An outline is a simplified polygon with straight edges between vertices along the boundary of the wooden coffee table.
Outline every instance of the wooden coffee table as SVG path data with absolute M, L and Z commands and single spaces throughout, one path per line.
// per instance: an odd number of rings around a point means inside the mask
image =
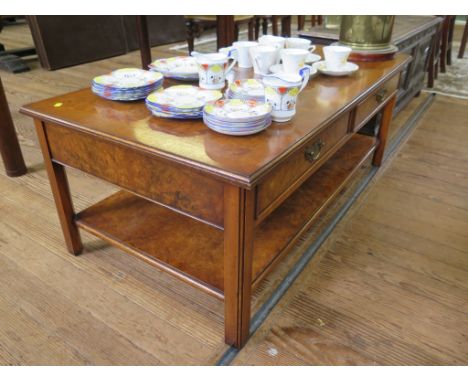
M 70 253 L 79 254 L 82 250 L 79 227 L 175 276 L 225 301 L 225 342 L 241 348 L 249 337 L 251 291 L 291 247 L 296 239 L 309 227 L 317 216 L 348 181 L 366 158 L 373 154 L 373 164 L 379 166 L 382 160 L 401 70 L 410 59 L 408 55 L 397 55 L 393 61 L 360 64 L 361 69 L 352 77 L 338 78 L 319 76 L 313 79 L 299 96 L 296 117 L 288 123 L 274 123 L 264 132 L 249 137 L 234 137 L 221 135 L 210 130 L 200 120 L 186 121 L 153 118 L 143 102 L 113 102 L 94 95 L 89 88 L 59 96 L 25 106 L 20 110 L 34 119 L 66 243 Z M 78 169 L 120 186 L 122 190 L 75 215 L 65 171 L 66 166 Z M 384 114 L 377 138 L 356 133 L 373 115 L 382 110 Z M 253 76 L 248 69 L 236 72 L 239 78 Z

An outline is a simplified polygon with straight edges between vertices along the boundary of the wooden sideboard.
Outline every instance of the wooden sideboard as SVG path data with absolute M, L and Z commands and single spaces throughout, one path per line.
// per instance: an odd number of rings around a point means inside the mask
M 433 16 L 396 16 L 394 26 L 392 38 L 392 43 L 398 47 L 399 51 L 411 55 L 413 59 L 404 69 L 400 81 L 398 88 L 397 101 L 395 109 L 395 115 L 412 100 L 411 99 L 421 91 L 425 84 L 424 77 L 428 69 L 429 59 L 429 55 L 442 18 Z M 311 27 L 308 31 L 299 31 L 299 36 L 310 39 L 317 44 L 328 45 L 339 40 L 339 29 L 327 29 L 324 25 Z
M 199 120 L 172 120 L 152 117 L 144 102 L 115 102 L 99 98 L 89 88 L 27 105 L 20 110 L 34 119 L 67 247 L 70 253 L 78 254 L 83 250 L 79 230 L 84 229 L 135 256 L 223 300 L 225 308 L 225 340 L 227 344 L 242 348 L 249 336 L 250 311 L 252 290 L 282 257 L 287 254 L 294 243 L 349 181 L 363 162 L 372 155 L 375 167 L 381 164 L 401 73 L 410 61 L 409 55 L 400 54 L 388 62 L 364 63 L 356 74 L 347 78 L 315 77 L 298 97 L 296 117 L 288 123 L 274 123 L 262 133 L 245 137 L 226 136 L 211 131 Z M 75 214 L 64 167 L 75 168 L 120 186 L 122 190 L 85 210 Z M 384 111 L 378 136 L 368 136 L 357 133 L 378 111 Z M 252 71 L 238 69 L 236 78 L 247 78 L 253 75 Z

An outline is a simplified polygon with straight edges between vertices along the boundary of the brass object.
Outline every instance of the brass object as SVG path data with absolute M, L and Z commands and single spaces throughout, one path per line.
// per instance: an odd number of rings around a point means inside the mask
M 318 141 L 313 144 L 309 147 L 307 147 L 305 153 L 305 157 L 308 161 L 312 162 L 318 159 L 320 156 L 321 151 L 325 144 L 320 138 Z
M 381 102 L 385 99 L 388 94 L 388 90 L 384 88 L 380 90 L 379 90 L 376 95 L 376 101 L 380 103 Z
M 352 48 L 360 50 L 373 50 L 389 48 L 391 40 L 393 27 L 395 16 L 377 15 L 349 15 L 347 16 L 341 16 L 340 33 L 340 37 L 339 42 Z

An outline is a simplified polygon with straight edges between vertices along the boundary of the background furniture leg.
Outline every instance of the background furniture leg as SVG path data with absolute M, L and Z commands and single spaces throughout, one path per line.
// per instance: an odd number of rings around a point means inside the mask
M 298 30 L 302 30 L 304 29 L 305 21 L 305 17 L 304 15 L 300 15 L 296 17 L 298 17 Z
M 272 16 L 272 30 L 273 35 L 277 36 L 279 35 L 278 24 L 278 17 L 280 16 Z
M 381 166 L 382 161 L 388 136 L 389 129 L 393 116 L 393 111 L 396 101 L 396 93 L 387 103 L 384 107 L 378 135 L 378 145 L 373 157 L 373 162 L 371 163 L 375 166 Z
M 254 224 L 254 193 L 226 183 L 224 190 L 224 268 L 225 340 L 227 344 L 240 348 L 245 344 L 249 336 L 251 300 L 252 266 L 253 238 Z
M 67 177 L 64 167 L 57 163 L 52 162 L 50 151 L 43 125 L 41 121 L 35 119 L 35 124 L 36 130 L 43 155 L 46 168 L 59 217 L 60 222 L 64 236 L 68 251 L 72 254 L 77 255 L 82 251 L 83 247 L 79 231 L 74 219 L 75 215 Z
M 465 25 L 463 35 L 462 37 L 458 55 L 458 58 L 463 58 L 467 42 L 468 38 L 468 15 L 467 18 L 465 22 Z
M 27 171 L 24 160 L 22 155 L 17 136 L 12 119 L 3 87 L 2 83 L 0 78 L 0 152 L 5 168 L 6 173 L 8 176 L 13 177 L 24 175 Z
M 149 38 L 147 23 L 147 16 L 136 16 L 137 20 L 137 27 L 139 44 L 141 57 L 142 69 L 148 70 L 148 67 L 152 60 L 151 57 L 151 49 L 150 45 Z
M 290 37 L 291 35 L 291 16 L 283 16 L 281 20 L 281 22 L 282 28 L 281 26 L 282 36 L 285 37 Z
M 217 49 L 225 47 L 231 46 L 234 41 L 235 41 L 234 36 L 234 31 L 235 27 L 234 22 L 234 16 L 230 15 L 225 15 L 223 16 L 217 16 Z

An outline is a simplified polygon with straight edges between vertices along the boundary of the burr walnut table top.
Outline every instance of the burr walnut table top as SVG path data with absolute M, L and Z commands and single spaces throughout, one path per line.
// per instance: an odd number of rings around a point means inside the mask
M 208 129 L 201 120 L 185 121 L 173 120 L 153 117 L 143 101 L 131 102 L 115 102 L 100 98 L 88 88 L 41 101 L 23 107 L 22 112 L 39 119 L 95 134 L 102 137 L 134 146 L 150 154 L 176 162 L 195 167 L 200 171 L 249 189 L 277 163 L 325 126 L 360 102 L 394 74 L 397 74 L 409 59 L 407 55 L 398 55 L 390 61 L 359 64 L 360 70 L 352 76 L 339 78 L 320 75 L 310 80 L 309 84 L 299 96 L 297 106 L 297 113 L 292 121 L 285 123 L 274 123 L 262 133 L 246 137 L 223 136 Z M 235 75 L 239 78 L 254 76 L 251 70 L 239 69 Z M 165 87 L 171 83 L 166 80 Z

